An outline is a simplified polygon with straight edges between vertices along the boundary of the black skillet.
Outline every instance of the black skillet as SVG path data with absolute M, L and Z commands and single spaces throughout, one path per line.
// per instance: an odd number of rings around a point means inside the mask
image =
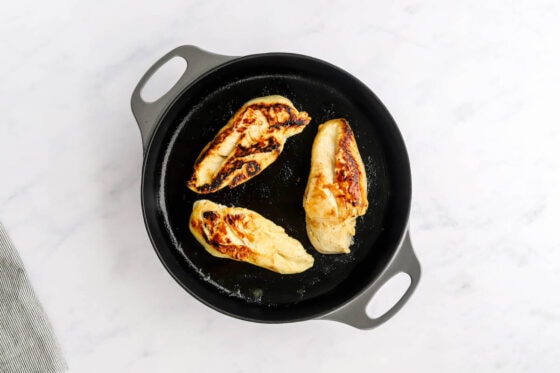
M 408 301 L 420 278 L 420 265 L 413 252 L 408 233 L 408 221 L 411 202 L 411 179 L 409 161 L 403 140 L 394 121 L 382 103 L 364 84 L 348 73 L 324 61 L 297 54 L 272 53 L 235 57 L 212 54 L 192 46 L 181 46 L 168 53 L 153 65 L 140 80 L 132 95 L 132 110 L 140 128 L 144 147 L 142 182 L 142 201 L 145 223 L 153 245 L 162 263 L 179 284 L 193 296 L 214 309 L 237 318 L 258 322 L 277 323 L 316 319 L 337 320 L 362 329 L 374 328 L 391 317 Z M 352 126 L 366 169 L 369 187 L 369 210 L 358 220 L 354 242 L 349 255 L 321 255 L 313 249 L 306 235 L 302 200 L 310 165 L 311 146 L 319 123 L 338 117 L 345 117 Z M 185 185 L 193 170 L 193 163 L 203 147 L 242 104 L 252 98 L 272 94 L 283 95 L 291 100 L 298 110 L 307 111 L 312 118 L 311 124 L 300 134 L 289 139 L 278 160 L 256 177 L 236 188 L 202 196 L 190 191 Z M 188 221 L 194 200 L 206 198 L 218 203 L 249 208 L 284 227 L 288 234 L 298 239 L 315 259 L 314 267 L 300 274 L 282 275 L 245 263 L 216 258 L 207 253 L 189 232 Z M 174 56 L 184 58 L 189 64 L 182 77 L 169 91 L 155 102 L 146 103 L 139 94 L 151 76 Z M 366 306 L 382 285 L 399 272 L 408 273 L 412 283 L 397 303 L 381 317 L 371 318 L 365 313 Z

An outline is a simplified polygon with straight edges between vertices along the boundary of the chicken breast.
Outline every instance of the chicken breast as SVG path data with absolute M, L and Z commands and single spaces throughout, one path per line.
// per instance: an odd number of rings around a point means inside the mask
M 211 255 L 222 258 L 226 258 L 249 263 L 283 274 L 293 274 L 302 272 L 313 266 L 314 258 L 307 253 L 300 242 L 286 234 L 283 228 L 253 211 L 245 208 L 224 206 L 208 200 L 199 200 L 194 203 L 190 221 L 190 230 L 194 236 Z
M 364 166 L 351 127 L 345 119 L 333 119 L 320 125 L 312 147 L 311 168 L 304 196 L 303 203 L 306 215 L 306 226 L 308 237 L 317 251 L 327 254 L 336 253 L 349 253 L 355 232 L 356 218 L 366 213 L 368 207 L 367 192 L 367 180 Z
M 306 112 L 299 112 L 288 98 L 276 95 L 256 98 L 245 103 L 202 151 L 195 162 L 193 175 L 187 183 L 188 187 L 195 192 L 205 194 L 217 191 L 227 186 L 233 188 L 257 175 L 276 160 L 283 149 L 286 139 L 301 132 L 309 123 L 311 119 Z

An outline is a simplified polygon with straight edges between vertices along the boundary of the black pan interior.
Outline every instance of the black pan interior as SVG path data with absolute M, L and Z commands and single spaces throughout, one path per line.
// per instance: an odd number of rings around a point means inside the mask
M 244 319 L 267 322 L 279 322 L 306 319 L 326 313 L 355 296 L 377 277 L 393 255 L 406 227 L 410 205 L 410 169 L 403 141 L 393 120 L 383 105 L 367 87 L 347 73 L 322 61 L 303 56 L 288 54 L 265 54 L 245 57 L 223 65 L 202 76 L 177 99 L 160 121 L 145 158 L 143 176 L 143 205 L 147 226 L 158 255 L 173 277 L 190 293 L 208 305 L 222 312 Z M 312 143 L 319 123 L 338 117 L 349 119 L 367 170 L 370 206 L 366 215 L 358 220 L 355 241 L 350 255 L 324 255 L 316 252 L 307 238 L 302 200 L 309 170 Z M 252 98 L 272 94 L 287 96 L 299 110 L 307 111 L 312 118 L 311 124 L 300 134 L 290 138 L 278 160 L 256 177 L 238 187 L 207 195 L 198 195 L 187 188 L 184 183 L 191 176 L 194 161 L 201 150 L 242 104 Z M 188 230 L 188 220 L 194 200 L 206 198 L 218 203 L 244 207 L 254 210 L 285 228 L 287 233 L 299 240 L 315 259 L 314 267 L 300 274 L 282 275 L 249 264 L 216 258 L 207 253 Z

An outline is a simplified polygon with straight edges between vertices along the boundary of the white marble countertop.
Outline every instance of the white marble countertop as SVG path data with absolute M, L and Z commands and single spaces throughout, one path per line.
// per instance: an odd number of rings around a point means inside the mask
M 551 372 L 560 370 L 560 240 L 555 232 L 560 220 L 560 131 L 558 110 L 560 95 L 560 3 L 554 1 L 462 2 L 423 0 L 364 2 L 350 6 L 341 1 L 318 2 L 287 1 L 270 8 L 257 1 L 94 1 L 82 2 L 54 0 L 46 2 L 16 1 L 4 3 L 1 15 L 0 99 L 3 119 L 0 125 L 0 218 L 19 250 L 33 284 L 53 324 L 72 372 L 257 372 L 316 371 L 427 372 L 518 371 Z M 413 172 L 412 239 L 423 268 L 423 278 L 413 298 L 391 321 L 377 329 L 365 332 L 335 322 L 317 321 L 279 325 L 262 325 L 237 320 L 214 312 L 185 293 L 166 272 L 152 249 L 144 227 L 139 199 L 142 152 L 140 136 L 129 106 L 131 91 L 147 68 L 168 50 L 185 43 L 223 54 L 238 55 L 272 51 L 296 52 L 318 57 L 346 69 L 367 84 L 384 101 L 398 123 L 408 146 Z

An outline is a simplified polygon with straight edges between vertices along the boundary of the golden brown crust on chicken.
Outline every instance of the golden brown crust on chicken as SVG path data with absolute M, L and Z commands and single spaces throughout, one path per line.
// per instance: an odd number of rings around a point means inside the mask
M 304 197 L 304 207 L 306 214 L 306 226 L 309 239 L 315 248 L 322 253 L 348 253 L 355 231 L 356 218 L 366 213 L 368 207 L 367 192 L 367 180 L 364 166 L 351 128 L 345 119 L 334 119 L 321 124 L 312 147 L 311 169 Z
M 278 95 L 256 98 L 244 104 L 218 133 L 212 141 L 206 145 L 195 162 L 193 175 L 187 183 L 188 187 L 195 192 L 205 194 L 217 191 L 227 186 L 233 188 L 257 175 L 277 159 L 283 148 L 286 139 L 301 132 L 309 123 L 311 119 L 306 112 L 299 112 L 287 98 Z
M 299 241 L 286 234 L 283 228 L 253 211 L 245 208 L 224 206 L 207 200 L 199 200 L 194 203 L 189 225 L 192 233 L 208 252 L 216 257 L 227 258 L 250 263 L 282 274 L 290 274 L 303 272 L 311 267 L 314 261 L 313 257 L 307 253 Z

